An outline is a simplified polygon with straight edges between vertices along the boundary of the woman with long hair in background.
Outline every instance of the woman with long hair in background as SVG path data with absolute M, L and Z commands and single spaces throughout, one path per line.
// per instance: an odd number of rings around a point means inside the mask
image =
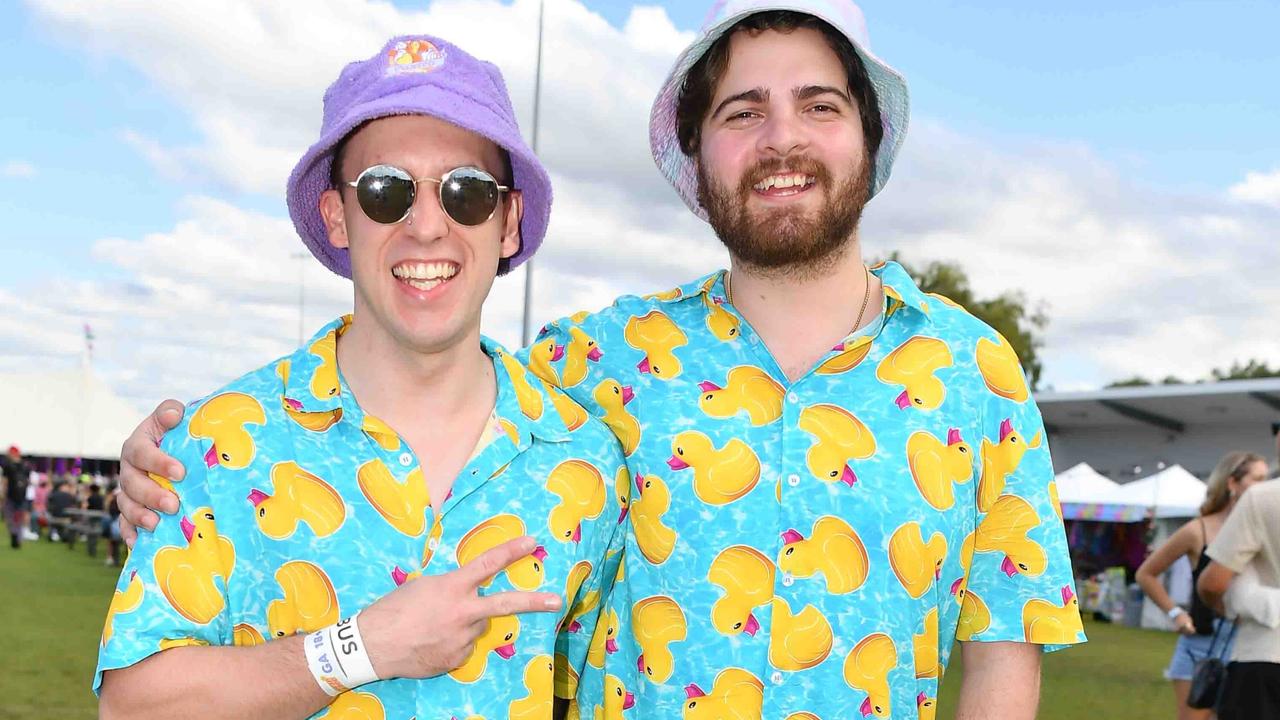
M 1177 720 L 1209 720 L 1214 712 L 1187 707 L 1187 698 L 1195 662 L 1205 657 L 1209 652 L 1218 617 L 1192 590 L 1190 607 L 1181 607 L 1171 599 L 1159 578 L 1180 557 L 1186 557 L 1193 567 L 1192 588 L 1210 561 L 1204 550 L 1217 534 L 1239 497 L 1249 486 L 1267 479 L 1269 470 L 1266 459 L 1255 453 L 1236 451 L 1224 455 L 1208 479 L 1206 498 L 1200 509 L 1200 515 L 1182 526 L 1148 557 L 1136 572 L 1136 580 L 1149 598 L 1167 614 L 1180 635 L 1165 677 L 1172 681 L 1177 707 Z M 1220 644 L 1213 651 L 1221 657 L 1229 657 L 1230 649 Z

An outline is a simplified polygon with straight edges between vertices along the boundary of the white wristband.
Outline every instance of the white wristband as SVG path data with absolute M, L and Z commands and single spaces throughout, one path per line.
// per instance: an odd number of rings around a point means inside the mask
M 1170 620 L 1175 620 L 1186 611 L 1181 607 L 1176 605 L 1168 611 L 1167 615 Z
M 304 646 L 307 662 L 313 676 L 322 689 L 331 697 L 357 687 L 380 679 L 373 668 L 359 630 L 358 614 L 313 633 L 305 639 Z

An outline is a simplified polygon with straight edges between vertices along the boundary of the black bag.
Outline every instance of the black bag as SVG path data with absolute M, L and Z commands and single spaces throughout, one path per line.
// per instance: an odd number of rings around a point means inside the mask
M 1221 696 L 1226 674 L 1226 665 L 1221 656 L 1214 653 L 1223 627 L 1228 624 L 1226 620 L 1219 622 L 1206 656 L 1195 663 L 1187 700 L 1188 707 L 1198 709 L 1210 709 L 1215 708 Z M 1229 647 L 1236 631 L 1235 622 L 1230 622 L 1231 628 L 1220 652 L 1225 655 L 1225 650 Z

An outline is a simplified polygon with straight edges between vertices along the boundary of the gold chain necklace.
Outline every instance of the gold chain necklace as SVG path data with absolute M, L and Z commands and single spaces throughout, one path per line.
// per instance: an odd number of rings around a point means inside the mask
M 870 294 L 870 275 L 869 270 L 864 263 L 864 273 L 865 283 L 864 296 L 857 320 L 853 328 L 849 334 L 857 331 L 862 325 L 864 315 L 869 302 Z M 733 306 L 733 301 L 731 285 L 731 274 L 726 271 L 724 281 L 726 298 L 729 304 Z

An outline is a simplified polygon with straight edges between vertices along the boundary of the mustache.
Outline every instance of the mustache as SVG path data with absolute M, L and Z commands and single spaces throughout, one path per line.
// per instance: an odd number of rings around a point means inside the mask
M 832 179 L 832 175 L 826 165 L 811 157 L 805 156 L 797 156 L 786 158 L 767 158 L 755 164 L 744 173 L 739 184 L 739 192 L 744 195 L 752 190 L 754 186 L 768 177 L 779 173 L 784 170 L 794 173 L 800 173 L 813 176 L 820 185 L 830 188 Z

